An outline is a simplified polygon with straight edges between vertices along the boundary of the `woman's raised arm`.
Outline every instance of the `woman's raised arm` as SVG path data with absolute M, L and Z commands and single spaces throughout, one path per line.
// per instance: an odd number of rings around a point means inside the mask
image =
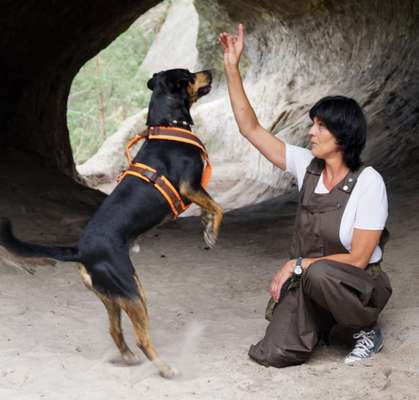
M 286 166 L 285 153 L 285 143 L 261 126 L 251 105 L 244 90 L 239 68 L 239 64 L 244 45 L 244 26 L 240 24 L 236 35 L 224 32 L 220 34 L 218 40 L 224 51 L 224 66 L 227 79 L 229 94 L 233 112 L 241 134 L 249 140 L 267 159 L 280 168 L 285 170 Z

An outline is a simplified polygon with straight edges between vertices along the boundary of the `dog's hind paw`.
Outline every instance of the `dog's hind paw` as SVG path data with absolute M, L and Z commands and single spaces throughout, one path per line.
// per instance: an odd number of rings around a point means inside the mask
M 173 379 L 181 375 L 179 370 L 175 368 L 167 366 L 166 368 L 160 370 L 160 375 L 165 378 L 168 379 Z
M 140 364 L 141 361 L 139 357 L 130 351 L 131 352 L 127 352 L 122 355 L 122 361 L 127 365 L 135 365 Z

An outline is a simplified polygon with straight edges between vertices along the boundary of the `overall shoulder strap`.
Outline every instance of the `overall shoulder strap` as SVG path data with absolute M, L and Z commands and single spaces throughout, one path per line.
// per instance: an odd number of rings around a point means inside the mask
M 315 157 L 314 157 L 309 164 L 306 169 L 306 176 L 307 174 L 307 173 L 320 176 L 322 171 L 324 168 L 324 160 L 319 159 Z
M 362 165 L 355 171 L 350 171 L 347 175 L 345 179 L 339 184 L 339 190 L 344 192 L 348 194 L 350 194 L 355 186 L 359 176 L 361 173 L 366 167 Z
M 302 187 L 299 193 L 304 193 L 307 189 L 309 185 L 313 191 L 319 179 L 322 171 L 324 167 L 324 161 L 317 158 L 313 158 L 308 166 L 307 166 L 305 175 L 304 175 Z

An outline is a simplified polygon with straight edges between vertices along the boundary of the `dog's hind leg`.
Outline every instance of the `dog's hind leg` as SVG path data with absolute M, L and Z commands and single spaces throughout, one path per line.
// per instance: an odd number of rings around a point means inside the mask
M 211 248 L 215 246 L 223 216 L 223 210 L 221 206 L 211 198 L 211 196 L 201 187 L 195 190 L 187 183 L 182 183 L 180 186 L 180 194 L 194 203 L 201 207 L 202 216 L 202 220 L 205 226 L 204 235 L 204 239 L 207 245 Z
M 112 338 L 115 344 L 118 348 L 121 354 L 123 361 L 129 364 L 135 364 L 139 362 L 138 358 L 129 348 L 125 341 L 121 325 L 121 307 L 112 299 L 99 293 L 97 293 L 99 297 L 105 306 L 108 313 L 109 321 L 109 331 Z
M 118 303 L 123 310 L 125 311 L 132 322 L 136 338 L 137 345 L 144 353 L 149 360 L 153 362 L 160 372 L 160 375 L 166 378 L 174 378 L 178 373 L 175 369 L 171 367 L 159 357 L 157 352 L 152 343 L 149 330 L 149 323 L 148 314 L 143 291 L 138 277 L 135 278 L 139 287 L 139 291 L 141 295 L 140 298 L 132 299 L 118 299 Z
M 80 266 L 80 272 L 83 282 L 87 288 L 93 291 L 102 302 L 107 310 L 109 321 L 109 332 L 115 344 L 119 350 L 124 361 L 128 364 L 135 364 L 139 361 L 137 357 L 129 348 L 125 341 L 123 334 L 121 323 L 121 308 L 114 299 L 99 292 L 92 286 L 92 281 L 90 275 L 87 271 L 84 266 Z

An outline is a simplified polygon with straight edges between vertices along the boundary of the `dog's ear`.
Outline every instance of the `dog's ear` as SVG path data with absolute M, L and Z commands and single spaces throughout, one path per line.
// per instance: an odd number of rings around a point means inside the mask
M 148 90 L 149 88 L 152 92 L 154 89 L 155 79 L 157 75 L 158 74 L 154 73 L 151 79 L 148 80 L 147 84 Z

